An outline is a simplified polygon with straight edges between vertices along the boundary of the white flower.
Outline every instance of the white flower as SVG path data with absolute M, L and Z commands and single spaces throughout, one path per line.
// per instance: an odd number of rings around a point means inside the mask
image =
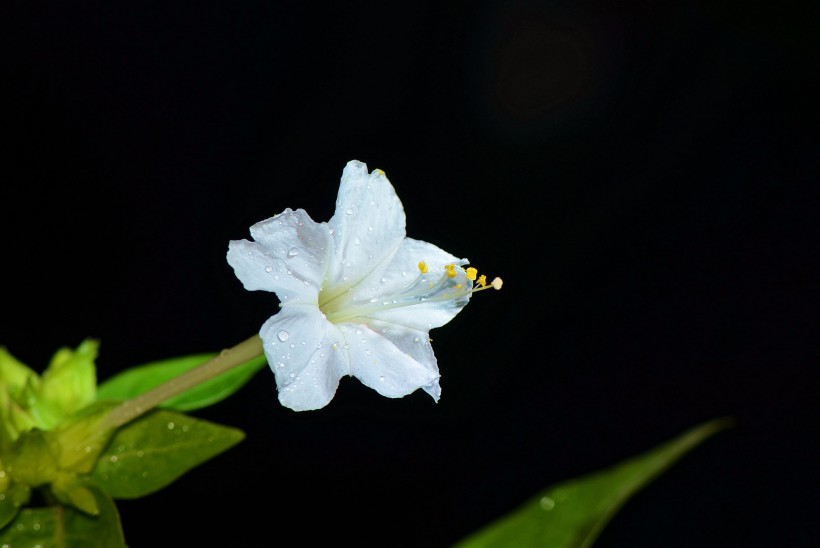
M 366 164 L 353 160 L 344 168 L 333 217 L 326 224 L 313 221 L 303 209 L 288 210 L 249 228 L 253 240 L 230 241 L 227 260 L 246 289 L 272 291 L 278 296 L 281 310 L 265 322 L 260 331 L 265 355 L 275 376 L 281 404 L 296 411 L 318 409 L 330 403 L 342 376 L 351 375 L 386 397 L 403 397 L 421 387 L 437 401 L 440 397 L 439 372 L 428 334 L 430 329 L 444 325 L 464 307 L 474 291 L 491 287 L 501 288 L 500 278 L 487 285 L 484 276 L 477 278 L 475 268 L 464 268 L 468 260 L 458 259 L 433 244 L 405 237 L 405 213 L 395 190 L 381 169 L 368 173 Z

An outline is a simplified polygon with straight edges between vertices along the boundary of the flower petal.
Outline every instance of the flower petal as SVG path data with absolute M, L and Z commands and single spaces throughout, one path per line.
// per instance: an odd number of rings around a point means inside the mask
M 348 163 L 343 172 L 334 214 L 328 223 L 333 232 L 334 257 L 327 275 L 332 297 L 354 285 L 395 252 L 405 235 L 405 216 L 403 207 L 392 185 L 380 169 L 368 174 L 366 164 L 354 160 Z
M 288 304 L 264 323 L 260 331 L 266 357 L 275 377 L 280 404 L 296 411 L 319 409 L 327 405 L 333 398 L 342 376 L 348 374 L 347 357 L 343 349 L 344 340 L 339 330 L 332 324 L 324 319 L 317 306 L 304 304 Z
M 424 361 L 419 361 L 404 349 L 411 350 L 408 341 L 421 340 L 427 341 L 427 334 L 401 327 L 384 323 L 372 324 L 350 324 L 339 325 L 347 345 L 351 374 L 357 378 L 364 384 L 384 396 L 394 398 L 403 397 L 421 388 L 431 388 L 434 392 L 438 384 L 439 373 L 434 357 L 431 361 L 423 349 L 414 356 L 422 357 Z M 400 341 L 405 348 L 399 348 L 393 341 Z M 431 394 L 436 400 L 438 394 Z
M 229 242 L 227 260 L 246 289 L 272 291 L 276 293 L 281 302 L 317 302 L 319 290 L 323 282 L 331 249 L 330 233 L 326 224 L 313 221 L 304 210 L 285 209 L 284 213 L 253 225 L 249 231 L 256 241 L 236 240 Z
M 406 237 L 398 251 L 388 263 L 361 282 L 352 292 L 351 299 L 357 302 L 367 302 L 371 297 L 370 291 L 377 290 L 376 298 L 390 300 L 390 295 L 399 295 L 417 281 L 419 275 L 418 262 L 425 261 L 431 279 L 435 279 L 444 274 L 444 265 L 458 263 L 459 259 L 430 243 Z M 418 302 L 414 305 L 383 310 L 373 313 L 370 317 L 426 332 L 433 328 L 440 327 L 454 318 L 467 303 L 470 297 L 469 293 L 463 297 L 455 300 Z M 469 284 L 460 268 L 456 268 L 457 275 L 464 284 Z

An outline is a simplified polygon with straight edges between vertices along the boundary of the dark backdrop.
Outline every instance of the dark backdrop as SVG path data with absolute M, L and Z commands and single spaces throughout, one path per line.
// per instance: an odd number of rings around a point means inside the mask
M 501 293 L 481 293 L 450 324 L 431 333 L 442 374 L 443 396 L 437 405 L 423 392 L 392 401 L 346 378 L 330 406 L 317 412 L 295 413 L 278 405 L 272 374 L 266 368 L 235 396 L 196 415 L 245 430 L 248 439 L 155 495 L 119 504 L 129 546 L 278 545 L 290 537 L 305 545 L 446 546 L 512 508 L 544 486 L 614 464 L 713 417 L 734 416 L 738 424 L 697 449 L 625 506 L 600 538 L 600 547 L 809 546 L 818 541 L 815 403 L 818 349 L 817 154 L 816 22 L 820 13 L 809 3 L 764 8 L 704 2 L 422 2 L 387 8 L 380 2 L 12 2 L 3 5 L 2 208 L 3 281 L 0 344 L 40 371 L 56 349 L 92 337 L 100 339 L 99 379 L 146 361 L 225 348 L 252 335 L 277 308 L 272 294 L 245 292 L 224 259 L 229 240 L 248 237 L 248 226 L 287 208 L 305 208 L 316 221 L 330 219 L 342 168 L 352 158 L 386 170 L 406 208 L 409 236 L 433 242 L 507 282 Z

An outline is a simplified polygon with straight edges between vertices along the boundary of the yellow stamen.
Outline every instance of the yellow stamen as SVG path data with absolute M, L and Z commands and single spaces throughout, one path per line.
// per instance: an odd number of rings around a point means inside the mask
M 466 278 L 472 281 L 475 281 L 477 276 L 477 269 L 476 269 L 472 267 L 468 267 L 466 270 Z
M 476 282 L 479 286 L 484 287 L 487 285 L 486 282 L 486 275 L 482 275 L 477 278 Z
M 418 263 L 418 268 L 422 274 L 427 274 L 428 270 L 428 266 L 423 260 Z
M 455 265 L 453 264 L 448 264 L 444 267 L 447 272 L 447 277 L 452 278 L 456 276 Z

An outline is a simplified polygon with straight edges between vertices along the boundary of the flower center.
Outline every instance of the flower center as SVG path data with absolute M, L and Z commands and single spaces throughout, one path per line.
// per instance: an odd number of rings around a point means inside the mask
M 459 307 L 465 305 L 471 294 L 488 288 L 501 289 L 503 282 L 498 276 L 488 284 L 485 275 L 480 276 L 474 267 L 463 268 L 467 261 L 461 261 L 457 264 L 447 264 L 439 275 L 431 274 L 426 263 L 422 261 L 418 263 L 419 274 L 409 285 L 394 295 L 373 297 L 364 302 L 348 301 L 340 296 L 324 302 L 320 301 L 319 305 L 327 320 L 333 323 L 341 323 L 352 318 L 370 316 L 381 311 L 397 308 L 432 303 L 449 303 Z

